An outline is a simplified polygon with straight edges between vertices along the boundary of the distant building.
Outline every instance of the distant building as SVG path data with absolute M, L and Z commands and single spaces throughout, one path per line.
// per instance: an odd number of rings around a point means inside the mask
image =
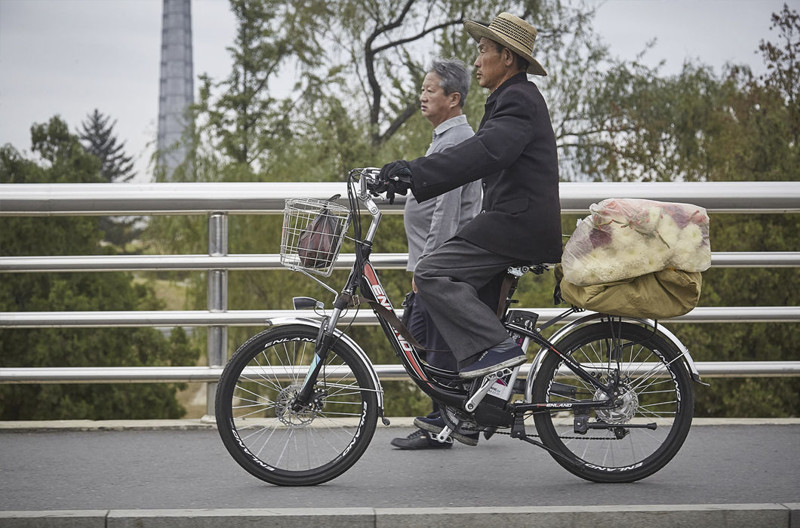
M 167 179 L 171 179 L 174 170 L 186 159 L 187 149 L 181 140 L 184 133 L 191 124 L 187 120 L 187 109 L 193 102 L 193 62 L 191 16 L 191 0 L 163 0 L 162 40 L 161 48 L 159 109 L 157 147 L 160 154 L 158 163 L 164 168 Z

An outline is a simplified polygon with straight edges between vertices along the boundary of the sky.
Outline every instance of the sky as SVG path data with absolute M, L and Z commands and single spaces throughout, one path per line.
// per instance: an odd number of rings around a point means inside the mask
M 24 154 L 30 151 L 30 126 L 60 114 L 74 132 L 95 108 L 116 122 L 114 129 L 128 154 L 134 157 L 138 183 L 150 181 L 147 168 L 157 131 L 162 0 L 0 0 L 0 145 L 9 143 Z M 757 51 L 761 39 L 776 40 L 776 33 L 769 30 L 771 13 L 781 10 L 785 0 L 600 0 L 594 28 L 615 55 L 630 60 L 654 37 L 657 45 L 644 57 L 651 66 L 664 60 L 663 74 L 677 73 L 686 59 L 694 59 L 720 70 L 726 62 L 750 65 L 756 74 L 766 70 Z M 226 49 L 232 42 L 236 25 L 227 0 L 192 0 L 194 76 L 205 73 L 220 81 L 229 73 L 230 58 Z M 795 0 L 787 2 L 794 9 L 800 8 Z

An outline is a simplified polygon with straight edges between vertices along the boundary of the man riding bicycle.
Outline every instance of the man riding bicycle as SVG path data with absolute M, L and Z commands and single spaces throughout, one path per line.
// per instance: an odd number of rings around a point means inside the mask
M 470 21 L 465 23 L 466 30 L 478 43 L 478 56 L 475 62 L 478 83 L 491 92 L 486 102 L 484 116 L 476 135 L 445 151 L 409 161 L 395 161 L 382 167 L 378 182 L 390 193 L 410 191 L 420 203 L 472 181 L 482 179 L 484 194 L 481 213 L 449 240 L 420 262 L 415 271 L 416 285 L 436 325 L 456 357 L 461 378 L 470 379 L 525 363 L 525 353 L 509 336 L 494 311 L 480 300 L 478 291 L 514 265 L 559 262 L 561 257 L 560 209 L 556 144 L 547 106 L 537 87 L 527 79 L 526 73 L 546 75 L 545 69 L 531 56 L 537 31 L 522 19 L 503 12 L 488 26 Z

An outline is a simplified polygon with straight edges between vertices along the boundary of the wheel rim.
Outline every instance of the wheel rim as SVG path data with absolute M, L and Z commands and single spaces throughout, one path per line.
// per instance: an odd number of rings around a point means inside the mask
M 362 430 L 367 409 L 366 393 L 343 358 L 331 350 L 322 368 L 310 402 L 299 411 L 291 408 L 314 355 L 315 336 L 271 341 L 261 348 L 241 369 L 226 401 L 230 411 L 231 429 L 239 449 L 250 461 L 270 472 L 298 474 L 319 472 L 332 465 L 352 449 Z
M 684 438 L 673 438 L 686 433 L 683 423 L 691 413 L 683 399 L 680 388 L 684 375 L 671 366 L 679 357 L 672 352 L 666 353 L 666 345 L 649 339 L 610 339 L 601 331 L 571 348 L 570 357 L 585 366 L 603 384 L 616 383 L 614 399 L 618 404 L 612 408 L 591 410 L 587 422 L 596 426 L 608 424 L 609 428 L 589 429 L 583 434 L 577 433 L 575 415 L 571 412 L 552 412 L 545 424 L 556 439 L 560 451 L 587 464 L 590 469 L 601 471 L 609 474 L 635 471 L 648 464 L 663 465 L 674 455 Z M 545 400 L 551 403 L 582 401 L 606 401 L 608 396 L 567 369 L 561 362 L 548 384 Z M 655 426 L 654 430 L 640 426 Z

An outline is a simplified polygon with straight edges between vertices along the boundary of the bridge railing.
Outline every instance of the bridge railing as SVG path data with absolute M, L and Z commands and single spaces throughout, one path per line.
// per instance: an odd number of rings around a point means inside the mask
M 203 214 L 208 216 L 209 232 L 208 255 L 30 256 L 0 256 L 0 272 L 10 281 L 18 273 L 183 270 L 208 271 L 208 310 L 192 311 L 65 312 L 0 312 L 0 328 L 104 327 L 135 326 L 208 326 L 208 367 L 11 368 L 0 369 L 0 383 L 141 382 L 177 382 L 200 381 L 209 383 L 208 410 L 213 414 L 213 391 L 227 354 L 227 327 L 262 325 L 269 319 L 291 315 L 314 316 L 313 312 L 277 310 L 227 310 L 227 272 L 244 269 L 281 270 L 278 254 L 228 254 L 228 214 L 281 214 L 286 198 L 327 198 L 335 194 L 347 195 L 344 183 L 263 183 L 67 184 L 0 184 L 0 216 L 159 215 Z M 637 198 L 692 203 L 706 208 L 711 213 L 783 214 L 800 212 L 800 181 L 778 182 L 626 183 L 561 183 L 560 193 L 563 214 L 587 214 L 589 205 L 607 198 Z M 664 321 L 679 323 L 734 322 L 768 322 L 795 323 L 800 321 L 800 306 L 753 306 L 749 307 L 697 307 L 688 314 Z M 783 361 L 777 362 L 710 362 L 697 364 L 702 376 L 773 376 L 800 375 L 800 362 Z M 783 252 L 712 252 L 712 267 L 800 267 L 800 251 Z M 406 254 L 373 254 L 372 261 L 380 269 L 405 269 Z M 377 365 L 382 379 L 404 379 L 400 365 Z M 381 204 L 385 214 L 402 214 L 403 200 L 401 196 L 394 205 Z M 373 314 L 361 311 L 352 324 L 378 324 Z M 532 308 L 545 321 L 563 310 L 550 308 Z M 336 267 L 344 269 L 352 266 L 354 255 L 341 255 Z

